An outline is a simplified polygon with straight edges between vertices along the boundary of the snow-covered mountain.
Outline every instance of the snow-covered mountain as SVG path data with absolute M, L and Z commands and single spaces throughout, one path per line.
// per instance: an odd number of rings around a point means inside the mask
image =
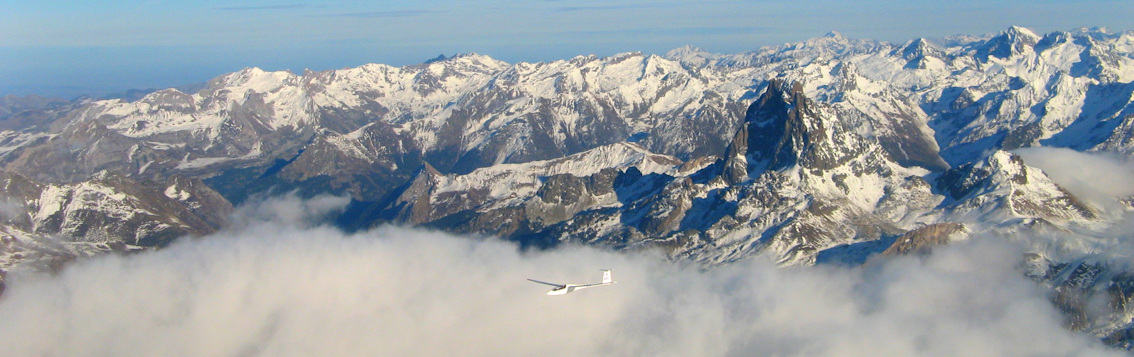
M 487 165 L 553 159 L 633 137 L 649 150 L 686 160 L 719 153 L 730 140 L 744 107 L 772 77 L 802 84 L 806 97 L 833 105 L 843 117 L 860 117 L 858 130 L 869 131 L 899 163 L 939 169 L 973 160 L 991 148 L 1011 148 L 1040 144 L 1126 152 L 1123 130 L 1132 93 L 1131 35 L 1095 31 L 1059 32 L 1040 37 L 1023 28 L 1012 28 L 1000 35 L 967 40 L 949 39 L 942 45 L 922 39 L 899 45 L 848 39 L 836 33 L 817 39 L 735 55 L 714 55 L 688 47 L 670 52 L 667 57 L 629 53 L 602 59 L 592 56 L 552 62 L 507 64 L 481 55 L 464 55 L 415 66 L 368 65 L 349 69 L 298 74 L 248 69 L 216 78 L 205 89 L 191 95 L 171 89 L 154 92 L 137 101 L 95 101 L 58 115 L 55 127 L 5 132 L 3 154 L 8 168 L 35 177 L 42 169 L 13 163 L 29 146 L 47 138 L 66 142 L 66 128 L 81 125 L 118 134 L 125 148 L 91 148 L 90 156 L 109 150 L 126 150 L 133 154 L 110 162 L 110 170 L 131 176 L 168 175 L 206 176 L 235 167 L 272 166 L 277 159 L 296 160 L 310 144 L 331 145 L 344 157 L 368 157 L 362 163 L 396 173 L 381 175 L 400 182 L 425 161 L 444 172 L 465 173 Z M 300 182 L 321 174 L 334 175 L 363 168 L 308 167 L 309 173 L 286 167 L 285 181 Z M 76 181 L 99 170 L 91 167 L 71 173 L 51 173 L 53 180 Z M 364 142 L 377 135 L 382 142 L 400 142 L 396 154 L 387 153 Z M 358 198 L 376 198 L 356 192 L 347 189 Z
M 124 177 L 103 172 L 85 181 L 74 183 L 41 183 L 10 172 L 0 171 L 0 238 L 0 291 L 3 286 L 3 276 L 12 269 L 57 270 L 65 263 L 81 256 L 165 246 L 179 238 L 187 236 L 200 236 L 215 232 L 223 226 L 234 207 L 225 199 L 198 179 L 175 177 L 166 182 L 140 182 Z
M 69 103 L 6 99 L 0 122 L 0 168 L 14 189 L 5 190 L 5 254 L 52 246 L 48 240 L 92 246 L 55 249 L 63 256 L 127 246 L 159 246 L 178 236 L 217 229 L 232 206 L 256 194 L 291 191 L 348 195 L 354 200 L 337 223 L 350 230 L 388 223 L 422 225 L 455 232 L 491 234 L 539 248 L 575 242 L 624 249 L 663 249 L 673 256 L 714 265 L 768 253 L 783 264 L 860 263 L 875 255 L 912 254 L 987 231 L 1020 236 L 1036 232 L 1101 233 L 1117 218 L 1078 198 L 1011 150 L 1040 145 L 1134 156 L 1134 33 L 1088 29 L 1040 34 L 1014 26 L 999 34 L 913 40 L 900 44 L 846 38 L 838 33 L 740 54 L 713 54 L 688 45 L 661 56 L 629 52 L 609 57 L 583 56 L 553 62 L 508 64 L 483 55 L 466 54 L 401 68 L 377 64 L 332 71 L 272 72 L 251 68 L 217 77 L 193 94 L 165 88 L 134 101 L 84 99 Z M 1040 255 L 1047 265 L 1072 264 L 1067 258 Z M 1064 273 L 1035 274 L 1060 287 Z M 1112 333 L 1122 325 L 1113 322 L 1095 333 Z
M 810 201 L 824 192 L 851 191 L 844 206 L 871 212 L 877 209 L 901 230 L 918 221 L 914 216 L 941 201 L 951 205 L 964 200 L 933 190 L 928 175 L 990 158 L 986 153 L 1039 144 L 1131 154 L 1129 130 L 1134 92 L 1134 34 L 1086 30 L 1039 35 L 1017 26 L 997 35 L 910 41 L 901 45 L 848 38 L 839 34 L 732 55 L 713 54 L 688 46 L 662 56 L 628 53 L 605 58 L 586 56 L 552 62 L 508 64 L 479 54 L 461 55 L 403 68 L 377 64 L 323 72 L 267 72 L 254 67 L 218 77 L 194 94 L 166 88 L 134 101 L 90 100 L 21 112 L 0 134 L 0 160 L 5 170 L 45 183 L 78 183 L 100 173 L 161 182 L 173 177 L 197 177 L 237 203 L 251 194 L 277 188 L 351 195 L 360 204 L 383 205 L 396 188 L 413 180 L 428 167 L 442 175 L 465 175 L 502 165 L 555 160 L 624 142 L 696 166 L 721 158 L 723 186 L 708 191 L 734 194 L 765 176 L 810 169 L 806 174 L 824 178 L 825 184 L 796 176 L 771 189 L 781 195 L 796 188 Z M 902 184 L 923 198 L 892 207 L 875 207 Z M 900 182 L 863 181 L 861 174 L 896 176 Z M 790 97 L 757 107 L 773 89 Z M 758 236 L 777 224 L 755 226 Z

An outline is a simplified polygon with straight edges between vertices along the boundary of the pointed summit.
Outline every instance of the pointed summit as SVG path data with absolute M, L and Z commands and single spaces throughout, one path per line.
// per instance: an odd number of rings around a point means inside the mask
M 1003 33 L 1006 35 L 1019 39 L 1024 39 L 1029 40 L 1033 42 L 1039 39 L 1039 36 L 1029 29 L 1024 27 L 1016 26 L 1012 26 Z
M 1036 49 L 1037 52 L 1041 52 L 1049 48 L 1055 47 L 1062 44 L 1073 42 L 1073 36 L 1070 32 L 1064 31 L 1055 31 L 1045 35 L 1037 42 Z
M 944 51 L 940 50 L 936 45 L 924 38 L 919 38 L 910 41 L 902 48 L 901 53 L 902 57 L 908 60 L 912 60 L 927 56 L 940 57 L 944 55 Z
M 772 80 L 769 84 L 765 93 L 747 111 L 745 121 L 748 132 L 748 154 L 756 161 L 765 161 L 770 169 L 779 169 L 788 167 L 796 163 L 818 140 L 822 140 L 824 130 L 823 123 L 817 119 L 811 109 L 812 104 L 803 93 L 801 84 L 797 83 L 790 84 L 781 80 Z
M 439 54 L 438 56 L 423 62 L 425 64 L 430 64 L 432 63 L 444 61 L 450 58 L 443 54 Z
M 1006 59 L 1018 54 L 1031 50 L 1039 41 L 1040 37 L 1030 30 L 1023 27 L 1013 26 L 1003 32 L 999 35 L 988 40 L 982 47 L 978 49 L 977 57 L 983 61 L 987 61 L 992 57 Z
M 733 183 L 742 181 L 752 173 L 758 173 L 764 170 L 779 170 L 798 164 L 819 169 L 828 168 L 831 163 L 816 147 L 826 140 L 827 133 L 823 123 L 812 109 L 813 103 L 805 96 L 799 83 L 790 84 L 780 79 L 772 79 L 763 95 L 749 106 L 745 116 L 745 120 L 725 152 L 723 172 L 726 180 Z
M 402 187 L 397 188 L 384 198 L 384 206 L 379 212 L 378 216 L 388 220 L 393 220 L 417 224 L 429 221 L 432 208 L 432 196 L 436 190 L 438 182 L 445 176 L 427 162 L 423 164 Z
M 999 149 L 982 160 L 966 164 L 946 171 L 937 181 L 937 186 L 958 202 L 953 209 L 955 214 L 963 215 L 969 212 L 980 212 L 990 217 L 1003 220 L 1019 218 L 1039 219 L 1051 223 L 1061 224 L 1070 221 L 1090 221 L 1098 218 L 1094 210 L 1049 178 L 1043 171 L 1027 165 L 1020 156 Z
M 920 38 L 909 42 L 900 49 L 900 56 L 908 61 L 904 68 L 909 69 L 924 69 L 929 67 L 930 58 L 939 60 L 945 56 L 945 52 L 924 38 Z

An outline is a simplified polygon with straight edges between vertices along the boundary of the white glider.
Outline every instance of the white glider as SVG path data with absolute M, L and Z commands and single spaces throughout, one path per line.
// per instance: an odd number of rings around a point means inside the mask
M 558 284 L 545 282 L 532 279 L 527 279 L 527 280 L 538 283 L 548 285 L 556 287 L 549 291 L 546 295 L 562 295 L 581 289 L 592 287 L 609 285 L 617 282 L 612 280 L 612 270 L 604 269 L 603 271 L 603 278 L 601 283 L 587 284 Z

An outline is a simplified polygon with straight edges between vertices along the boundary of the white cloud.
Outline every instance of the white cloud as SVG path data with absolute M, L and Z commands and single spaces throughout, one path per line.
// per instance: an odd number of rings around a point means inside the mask
M 17 219 L 24 211 L 24 207 L 17 201 L 9 199 L 0 198 L 0 219 L 7 220 Z
M 1103 152 L 1079 152 L 1071 149 L 1050 147 L 1034 147 L 1015 150 L 1024 160 L 1027 165 L 1039 168 L 1054 181 L 1080 199 L 1101 210 L 1103 222 L 1093 227 L 1074 227 L 1069 231 L 1062 231 L 1042 233 L 1032 232 L 1020 238 L 1026 240 L 1030 250 L 1057 261 L 1069 262 L 1081 259 L 1104 262 L 1116 270 L 1129 271 L 1134 268 L 1134 242 L 1130 237 L 1134 236 L 1134 215 L 1118 200 L 1134 196 L 1134 162 L 1115 153 Z
M 305 221 L 280 213 L 291 221 L 263 220 L 207 237 L 183 240 L 163 250 L 137 254 L 106 256 L 74 263 L 55 276 L 13 275 L 0 305 L 0 352 L 11 355 L 205 356 L 224 355 L 308 356 L 313 355 L 584 355 L 977 356 L 1120 354 L 1102 347 L 1094 338 L 1065 330 L 1042 289 L 1019 274 L 1017 247 L 994 239 L 975 239 L 939 250 L 928 258 L 902 257 L 855 269 L 828 267 L 779 268 L 759 258 L 706 271 L 648 254 L 623 254 L 581 247 L 523 252 L 511 243 L 391 227 L 348 236 L 331 228 L 287 223 Z M 619 284 L 558 296 L 544 296 L 547 287 L 525 281 L 529 278 L 560 282 L 598 281 L 600 268 L 612 268 Z M 278 212 L 320 213 L 298 201 L 268 204 L 273 208 L 301 204 Z
M 256 197 L 237 208 L 230 219 L 229 230 L 240 230 L 252 225 L 271 223 L 278 223 L 297 227 L 309 227 L 324 222 L 333 213 L 341 212 L 350 202 L 350 196 L 339 196 L 321 195 L 306 199 L 301 198 L 295 191 L 274 197 Z
M 1115 199 L 1134 195 L 1134 164 L 1125 159 L 1113 154 L 1100 152 L 1086 153 L 1064 148 L 1044 147 L 1035 147 L 1016 150 L 1028 165 L 1039 168 L 1057 183 L 1078 197 L 1103 208 L 1116 208 Z

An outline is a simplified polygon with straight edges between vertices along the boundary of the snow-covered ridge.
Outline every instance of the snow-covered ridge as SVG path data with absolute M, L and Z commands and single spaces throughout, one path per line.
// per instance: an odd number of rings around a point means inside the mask
M 649 247 L 713 266 L 766 253 L 784 264 L 811 264 L 833 256 L 865 257 L 874 252 L 915 250 L 961 238 L 952 234 L 985 223 L 1011 233 L 1046 227 L 1058 232 L 1097 231 L 1109 222 L 1042 173 L 1008 151 L 1040 144 L 1134 155 L 1134 34 L 1087 30 L 1040 34 L 1015 26 L 999 34 L 913 40 L 899 44 L 847 38 L 839 34 L 737 54 L 713 54 L 688 45 L 661 56 L 629 52 L 608 57 L 586 56 L 542 63 L 506 63 L 473 53 L 402 68 L 376 64 L 332 71 L 272 72 L 251 68 L 218 77 L 196 94 L 162 89 L 132 103 L 119 100 L 76 103 L 36 129 L 0 131 L 0 163 L 8 170 L 46 181 L 23 201 L 33 209 L 20 229 L 0 225 L 0 230 L 59 233 L 84 241 L 112 235 L 137 243 L 143 235 L 160 245 L 163 232 L 185 232 L 187 227 L 211 227 L 204 214 L 225 201 L 214 191 L 217 205 L 201 203 L 203 181 L 166 182 L 179 176 L 202 178 L 232 197 L 246 197 L 278 186 L 310 193 L 350 194 L 359 205 L 357 228 L 381 223 L 420 224 L 463 233 L 495 234 L 538 246 L 569 242 L 624 248 Z M 166 183 L 145 192 L 132 192 L 89 177 L 96 172 Z M 919 229 L 923 237 L 885 247 Z M 1096 252 L 1106 245 L 1081 245 Z
M 1100 218 L 1096 209 L 1081 201 L 1051 179 L 1040 169 L 1026 165 L 1020 156 L 1003 151 L 996 151 L 984 160 L 967 165 L 946 173 L 947 190 L 957 202 L 950 202 L 948 210 L 953 220 L 962 221 L 978 219 L 984 222 L 1001 222 L 1024 219 L 1035 219 L 1061 227 L 1072 225 L 1098 227 Z
M 643 173 L 675 174 L 682 161 L 669 156 L 651 153 L 636 144 L 623 142 L 597 148 L 559 159 L 515 164 L 502 164 L 476 170 L 469 174 L 443 177 L 437 184 L 436 195 L 448 192 L 462 192 L 489 187 L 493 188 L 490 198 L 497 199 L 507 196 L 526 197 L 532 195 L 541 178 L 564 174 L 582 177 L 595 174 L 605 169 L 625 170 L 630 167 L 635 167 Z
M 171 89 L 154 92 L 137 101 L 97 101 L 75 111 L 75 121 L 95 121 L 124 137 L 137 139 L 153 150 L 168 152 L 182 161 L 162 166 L 196 172 L 206 163 L 269 161 L 284 151 L 262 137 L 271 135 L 298 136 L 296 143 L 309 141 L 301 136 L 324 130 L 346 135 L 378 121 L 389 125 L 396 134 L 409 138 L 417 151 L 478 152 L 483 165 L 545 160 L 624 140 L 631 135 L 648 134 L 642 144 L 651 150 L 687 159 L 718 153 L 733 131 L 738 108 L 759 93 L 770 78 L 780 78 L 803 84 L 806 96 L 832 105 L 864 135 L 878 137 L 902 162 L 936 169 L 965 162 L 1005 140 L 1016 147 L 1039 144 L 1134 152 L 1122 138 L 1101 138 L 1084 143 L 1076 137 L 1101 135 L 1092 128 L 1107 128 L 1133 112 L 1129 103 L 1134 99 L 1134 34 L 1085 29 L 1041 35 L 1015 26 L 1000 34 L 932 40 L 920 39 L 898 44 L 848 38 L 837 33 L 797 43 L 767 47 L 741 54 L 712 54 L 688 45 L 661 56 L 629 52 L 608 57 L 584 56 L 549 62 L 511 64 L 473 53 L 401 68 L 376 63 L 341 70 L 295 73 L 251 68 L 217 77 L 198 93 L 184 93 Z M 5 133 L 4 151 L 13 152 L 44 137 Z M 340 140 L 335 144 L 357 156 L 367 155 L 356 144 Z M 548 139 L 555 150 L 535 150 L 535 135 Z M 913 146 L 899 144 L 910 131 L 922 142 Z

